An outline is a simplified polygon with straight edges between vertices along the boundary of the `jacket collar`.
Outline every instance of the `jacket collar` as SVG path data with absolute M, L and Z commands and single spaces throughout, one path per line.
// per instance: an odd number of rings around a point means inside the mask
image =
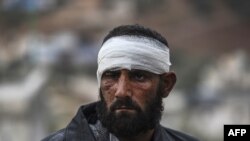
M 151 141 L 175 141 L 166 131 L 164 127 L 163 127 L 159 124 L 158 124 L 155 129 L 154 135 L 153 136 L 153 140 Z
M 93 103 L 92 103 L 85 106 L 81 106 L 78 111 L 76 115 L 68 125 L 66 128 L 65 133 L 65 137 L 64 141 L 73 141 L 71 140 L 78 141 L 84 141 L 82 140 L 91 141 L 95 141 L 95 139 L 91 130 L 88 124 L 89 124 L 86 116 L 84 115 L 90 115 L 93 113 L 95 113 L 95 108 L 97 104 L 97 102 Z

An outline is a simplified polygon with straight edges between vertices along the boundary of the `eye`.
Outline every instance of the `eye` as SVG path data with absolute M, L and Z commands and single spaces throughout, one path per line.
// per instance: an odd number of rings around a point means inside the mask
M 144 72 L 140 71 L 134 71 L 132 72 L 131 73 L 131 79 L 133 79 L 137 81 L 140 81 L 141 82 L 146 80 L 147 76 Z
M 107 71 L 103 73 L 102 78 L 103 79 L 117 79 L 118 78 L 120 73 L 117 71 Z

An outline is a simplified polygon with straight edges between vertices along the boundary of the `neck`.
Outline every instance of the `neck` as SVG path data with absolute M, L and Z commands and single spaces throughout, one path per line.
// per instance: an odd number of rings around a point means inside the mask
M 144 133 L 142 133 L 134 137 L 130 137 L 124 138 L 118 137 L 119 141 L 151 141 L 154 131 L 154 129 L 152 129 Z

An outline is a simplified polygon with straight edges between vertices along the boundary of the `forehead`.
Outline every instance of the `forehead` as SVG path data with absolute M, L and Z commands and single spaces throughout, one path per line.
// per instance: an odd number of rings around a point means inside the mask
M 148 72 L 150 71 L 146 71 L 141 69 L 129 68 L 118 67 L 114 67 L 112 68 L 106 69 L 106 71 L 119 71 L 123 70 L 130 71 L 143 71 Z
M 119 68 L 112 68 L 110 69 L 106 69 L 108 70 L 104 71 L 104 73 L 107 72 L 119 72 L 124 71 L 130 73 L 141 73 L 145 74 L 158 75 L 152 72 L 140 69 L 133 69 Z

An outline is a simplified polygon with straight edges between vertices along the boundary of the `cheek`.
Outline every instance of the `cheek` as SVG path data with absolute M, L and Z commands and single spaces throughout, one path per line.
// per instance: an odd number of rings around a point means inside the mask
M 108 108 L 109 108 L 112 103 L 113 102 L 115 97 L 114 93 L 115 91 L 111 89 L 102 89 L 101 87 L 101 92 L 104 99 L 106 103 Z
M 147 87 L 146 86 L 142 88 L 141 86 L 140 89 L 136 89 L 134 92 L 133 98 L 144 111 L 146 107 L 146 104 L 151 102 L 151 100 L 152 100 L 156 97 L 157 93 L 157 88 L 155 87 L 157 86 L 151 85 Z

